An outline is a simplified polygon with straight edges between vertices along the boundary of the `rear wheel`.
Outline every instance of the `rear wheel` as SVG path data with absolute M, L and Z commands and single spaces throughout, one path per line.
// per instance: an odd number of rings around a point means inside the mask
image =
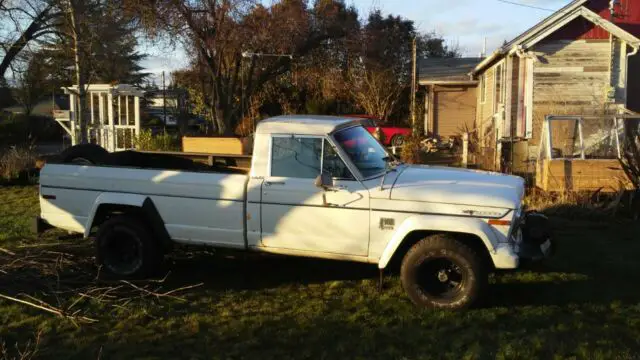
M 97 258 L 98 264 L 103 266 L 108 272 L 121 277 L 136 277 L 150 274 L 162 263 L 162 249 L 153 239 L 150 232 L 143 222 L 133 216 L 121 215 L 105 221 L 100 227 L 96 237 Z
M 467 308 L 475 304 L 482 296 L 488 281 L 488 273 L 481 258 L 472 249 L 456 239 L 452 236 L 444 234 L 437 234 L 425 238 L 417 243 L 408 251 L 403 260 L 401 268 L 401 276 L 402 284 L 408 296 L 414 304 L 422 307 L 454 310 Z

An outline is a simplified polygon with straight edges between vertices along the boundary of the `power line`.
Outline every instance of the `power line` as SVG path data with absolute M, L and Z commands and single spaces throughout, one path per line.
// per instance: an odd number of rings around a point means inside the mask
M 552 12 L 556 12 L 556 10 L 546 8 L 530 5 L 512 1 L 506 0 L 496 0 L 500 2 L 518 6 L 530 8 L 540 10 Z

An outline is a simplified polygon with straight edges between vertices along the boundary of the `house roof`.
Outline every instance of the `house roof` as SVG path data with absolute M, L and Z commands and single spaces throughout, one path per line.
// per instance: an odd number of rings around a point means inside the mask
M 144 91 L 137 87 L 129 84 L 89 84 L 85 87 L 87 92 L 110 92 L 115 95 L 123 95 L 142 96 L 144 95 Z M 65 94 L 78 94 L 78 88 L 77 84 L 72 86 L 62 88 Z
M 640 48 L 640 39 L 611 22 L 603 18 L 594 12 L 583 6 L 589 0 L 575 0 L 515 38 L 497 50 L 475 67 L 472 72 L 474 75 L 481 72 L 495 62 L 509 53 L 514 53 L 517 51 L 525 51 L 578 17 L 583 17 L 594 24 L 603 28 L 610 33 L 624 41 L 634 48 Z
M 423 85 L 437 83 L 451 83 L 470 82 L 471 80 L 468 74 L 481 62 L 482 58 L 431 58 L 421 59 L 418 64 L 419 70 L 419 83 Z

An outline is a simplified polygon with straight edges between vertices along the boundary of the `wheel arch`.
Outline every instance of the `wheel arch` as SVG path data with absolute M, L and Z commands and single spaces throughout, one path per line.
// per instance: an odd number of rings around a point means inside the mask
M 85 238 L 89 237 L 93 229 L 99 226 L 113 215 L 130 214 L 140 217 L 149 227 L 155 237 L 162 242 L 164 246 L 171 244 L 171 239 L 164 222 L 160 214 L 151 198 L 145 196 L 133 194 L 107 193 L 102 193 L 96 200 L 88 219 L 84 234 Z
M 474 218 L 468 218 L 437 216 L 417 216 L 405 220 L 388 243 L 383 251 L 378 263 L 379 269 L 384 269 L 391 265 L 399 263 L 409 249 L 416 243 L 427 236 L 435 234 L 450 234 L 460 241 L 473 249 L 485 259 L 488 265 L 494 266 L 493 258 L 491 254 L 495 249 L 497 242 L 493 233 L 488 224 L 480 219 Z

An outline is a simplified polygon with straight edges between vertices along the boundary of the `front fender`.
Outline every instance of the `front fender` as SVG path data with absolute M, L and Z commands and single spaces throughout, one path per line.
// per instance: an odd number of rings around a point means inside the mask
M 408 218 L 400 225 L 395 233 L 384 249 L 378 263 L 379 269 L 384 269 L 387 265 L 408 234 L 414 231 L 423 231 L 446 232 L 458 233 L 475 235 L 481 239 L 491 254 L 495 252 L 498 246 L 498 240 L 494 232 L 488 224 L 479 218 L 468 218 L 452 216 L 417 215 Z
M 88 217 L 84 232 L 84 236 L 85 238 L 89 237 L 91 228 L 98 210 L 101 205 L 116 205 L 133 206 L 142 208 L 147 197 L 143 195 L 139 195 L 126 193 L 118 193 L 106 192 L 100 194 L 96 199 L 92 207 Z

